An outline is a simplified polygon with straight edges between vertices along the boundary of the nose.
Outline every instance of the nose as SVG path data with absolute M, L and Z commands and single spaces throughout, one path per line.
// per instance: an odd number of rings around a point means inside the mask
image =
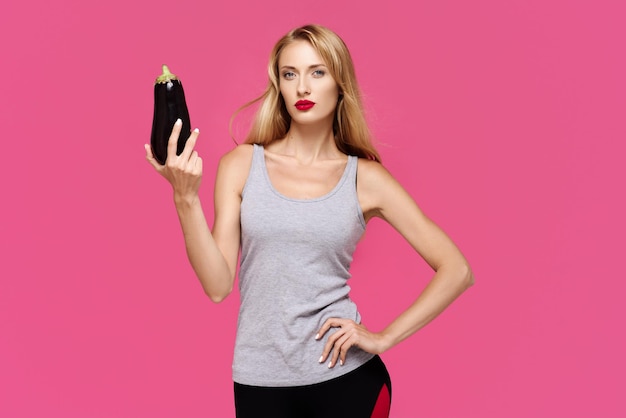
M 300 77 L 302 78 L 299 78 L 297 91 L 299 96 L 305 96 L 309 94 L 310 94 L 310 87 L 305 77 Z

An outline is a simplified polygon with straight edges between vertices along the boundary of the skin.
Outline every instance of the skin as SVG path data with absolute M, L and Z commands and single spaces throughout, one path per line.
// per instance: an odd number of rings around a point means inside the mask
M 321 339 L 330 329 L 334 331 L 323 348 L 318 362 L 328 362 L 329 369 L 345 362 L 348 349 L 354 345 L 373 354 L 383 353 L 416 332 L 430 322 L 474 282 L 469 264 L 451 239 L 424 214 L 413 199 L 381 164 L 359 158 L 358 169 L 357 194 L 366 222 L 375 217 L 383 219 L 399 232 L 407 242 L 434 270 L 434 276 L 416 300 L 381 332 L 370 332 L 364 325 L 345 318 L 330 318 L 323 324 L 315 339 Z M 266 164 L 272 185 L 281 193 L 292 198 L 307 199 L 325 195 L 336 185 L 347 163 L 347 156 L 339 151 L 334 143 L 332 126 L 335 108 L 340 94 L 337 85 L 314 48 L 307 41 L 297 41 L 284 48 L 279 58 L 280 90 L 292 119 L 290 130 L 285 138 L 274 141 L 265 147 Z M 216 303 L 228 296 L 233 288 L 240 244 L 240 208 L 243 188 L 252 162 L 252 144 L 243 144 L 223 156 L 217 170 L 214 199 L 215 215 L 213 229 L 209 229 L 198 194 L 202 175 L 202 160 L 194 149 L 200 132 L 196 129 L 192 132 L 181 155 L 176 157 L 176 146 L 182 125 L 176 123 L 169 141 L 167 160 L 162 167 L 153 157 L 149 145 L 145 145 L 147 161 L 172 185 L 175 204 L 183 232 L 188 258 L 207 295 Z M 315 107 L 305 111 L 297 110 L 294 105 L 301 98 L 315 102 Z

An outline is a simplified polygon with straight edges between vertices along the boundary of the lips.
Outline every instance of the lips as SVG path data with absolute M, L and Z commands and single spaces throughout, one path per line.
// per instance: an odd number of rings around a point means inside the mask
M 303 111 L 310 109 L 315 105 L 315 103 L 307 100 L 299 100 L 299 101 L 295 103 L 295 106 L 298 110 Z

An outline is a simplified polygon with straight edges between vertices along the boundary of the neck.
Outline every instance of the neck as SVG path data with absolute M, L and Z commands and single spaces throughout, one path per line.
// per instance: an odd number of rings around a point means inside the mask
M 341 152 L 337 149 L 332 128 L 320 130 L 318 126 L 305 126 L 292 124 L 283 141 L 280 141 L 280 148 L 279 152 L 287 155 L 291 155 L 303 163 L 309 163 L 316 160 L 331 159 L 337 158 L 341 156 Z

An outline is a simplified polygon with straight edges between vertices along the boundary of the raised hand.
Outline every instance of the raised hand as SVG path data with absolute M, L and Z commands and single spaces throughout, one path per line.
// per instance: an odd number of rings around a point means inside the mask
M 202 160 L 194 149 L 199 133 L 198 129 L 193 130 L 190 135 L 181 154 L 176 156 L 177 143 L 181 132 L 182 123 L 180 119 L 175 123 L 168 141 L 168 145 L 167 158 L 163 166 L 155 158 L 149 145 L 145 143 L 146 154 L 146 158 L 151 165 L 172 185 L 175 195 L 183 198 L 196 196 L 201 182 L 202 172 Z

